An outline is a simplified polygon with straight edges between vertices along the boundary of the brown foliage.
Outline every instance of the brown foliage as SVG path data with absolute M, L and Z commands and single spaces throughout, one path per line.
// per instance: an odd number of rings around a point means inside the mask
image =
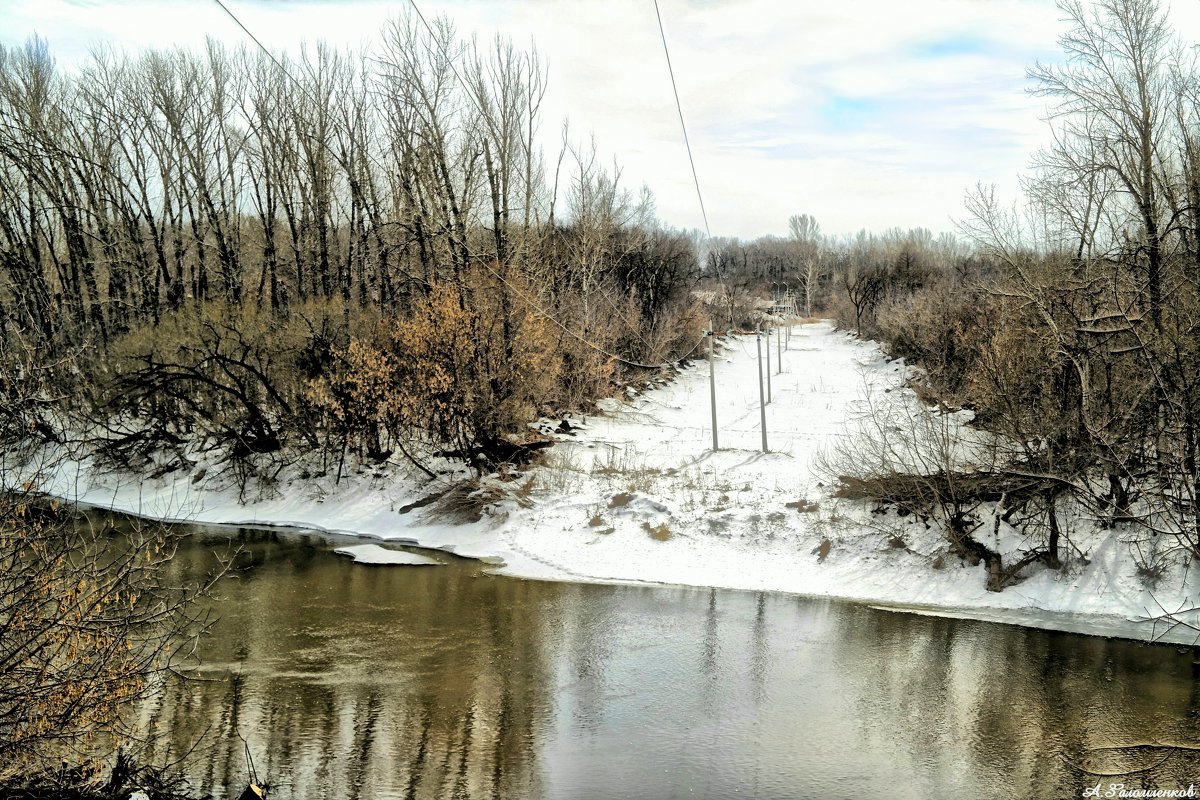
M 131 525 L 118 534 L 77 522 L 74 510 L 43 499 L 28 490 L 0 496 L 0 786 L 61 759 L 82 766 L 112 753 L 128 734 L 123 715 L 128 706 L 152 687 L 157 677 L 172 669 L 200 622 L 189 613 L 190 602 L 199 590 L 172 589 L 164 576 L 176 536 L 163 528 Z M 80 770 L 81 779 L 98 774 L 94 768 Z
M 927 379 L 946 400 L 959 394 L 972 374 L 989 332 L 987 322 L 996 312 L 996 305 L 979 291 L 953 286 L 947 281 L 930 288 L 885 303 L 878 312 L 877 328 L 886 341 L 889 354 L 922 366 Z
M 347 348 L 335 352 L 336 359 L 327 372 L 311 379 L 308 386 L 307 398 L 314 408 L 327 415 L 346 442 L 365 445 L 368 453 L 381 453 L 381 429 L 399 413 L 399 363 L 392 354 L 363 339 L 352 338 Z
M 437 441 L 449 443 L 461 456 L 481 458 L 485 462 L 504 460 L 506 437 L 532 416 L 535 409 L 555 387 L 560 363 L 549 323 L 524 301 L 533 293 L 514 276 L 502 283 L 491 272 L 475 272 L 465 285 L 434 281 L 427 295 L 415 304 L 410 316 L 394 323 L 393 347 L 405 359 L 392 404 L 398 423 L 422 429 Z

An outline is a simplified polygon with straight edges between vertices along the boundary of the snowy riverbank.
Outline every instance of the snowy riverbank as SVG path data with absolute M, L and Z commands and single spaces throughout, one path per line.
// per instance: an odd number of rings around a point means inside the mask
M 906 368 L 884 359 L 878 347 L 820 323 L 794 326 L 781 360 L 775 339 L 770 344 L 773 402 L 766 408 L 770 453 L 761 454 L 755 338 L 738 336 L 716 359 L 720 451 L 712 452 L 707 363 L 695 362 L 672 381 L 625 402 L 605 401 L 603 415 L 572 421 L 576 428 L 550 449 L 545 462 L 509 484 L 507 496 L 487 506 L 480 521 L 450 525 L 436 506 L 400 510 L 441 488 L 431 481 L 397 477 L 398 470 L 363 470 L 335 487 L 331 478 L 283 480 L 259 499 L 241 505 L 237 490 L 193 469 L 154 479 L 100 475 L 85 463 L 59 470 L 46 489 L 92 505 L 164 519 L 243 525 L 284 525 L 393 540 L 488 559 L 507 575 L 558 580 L 664 583 L 845 598 L 897 608 L 1100 634 L 1150 638 L 1152 628 L 1138 619 L 1190 605 L 1195 591 L 1185 563 L 1169 564 L 1152 590 L 1138 574 L 1120 531 L 1098 531 L 1085 519 L 1073 521 L 1071 562 L 1062 571 L 1030 566 L 1028 579 L 999 593 L 986 592 L 983 566 L 970 568 L 948 554 L 938 533 L 919 524 L 904 524 L 902 547 L 892 538 L 900 521 L 872 513 L 868 504 L 834 499 L 813 468 L 813 457 L 841 436 L 869 393 L 899 403 L 916 402 L 902 385 Z M 1023 538 L 1005 525 L 1001 544 L 1007 555 L 1022 550 Z M 1191 642 L 1194 636 L 1177 630 L 1174 640 Z

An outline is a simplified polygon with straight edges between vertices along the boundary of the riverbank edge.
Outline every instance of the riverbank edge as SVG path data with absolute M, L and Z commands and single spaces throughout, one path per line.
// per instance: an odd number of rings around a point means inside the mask
M 770 453 L 758 453 L 758 399 L 754 348 L 735 338 L 718 358 L 717 372 L 727 376 L 721 392 L 722 451 L 709 450 L 709 431 L 692 423 L 708 414 L 708 365 L 690 365 L 650 392 L 603 405 L 603 416 L 572 420 L 572 435 L 559 437 L 542 464 L 490 482 L 495 494 L 473 522 L 449 522 L 445 510 L 419 502 L 439 487 L 394 465 L 380 468 L 363 465 L 340 483 L 310 479 L 299 469 L 249 499 L 205 463 L 154 478 L 101 471 L 88 460 L 52 459 L 47 493 L 94 507 L 168 522 L 304 530 L 434 550 L 479 560 L 492 572 L 512 577 L 584 583 L 711 588 L 835 599 L 918 613 L 930 613 L 1147 641 L 1161 632 L 1144 621 L 1164 610 L 1188 610 L 1196 588 L 1184 562 L 1149 586 L 1130 564 L 1121 532 L 1093 530 L 1080 520 L 1072 543 L 1079 555 L 1060 571 L 1033 565 L 1024 581 L 999 593 L 986 592 L 983 570 L 944 557 L 945 543 L 938 531 L 883 513 L 864 502 L 839 500 L 813 475 L 813 454 L 845 431 L 851 411 L 872 391 L 892 402 L 917 402 L 904 385 L 911 372 L 901 363 L 885 358 L 878 345 L 819 323 L 794 327 L 778 366 Z M 1009 553 L 1022 547 L 1022 533 L 1000 525 Z M 1196 632 L 1180 628 L 1163 640 L 1192 644 Z M 795 509 L 797 498 L 812 502 Z
M 180 517 L 152 517 L 115 506 L 77 499 L 77 507 L 102 513 L 114 513 L 155 523 L 225 529 L 232 533 L 238 529 L 271 530 L 287 535 L 316 534 L 330 540 L 331 554 L 352 543 L 373 543 L 446 555 L 478 563 L 482 572 L 503 579 L 659 589 L 714 590 L 753 594 L 762 593 L 861 606 L 883 612 L 928 616 L 1014 626 L 1063 633 L 1129 640 L 1167 646 L 1195 646 L 1200 640 L 1198 634 L 1165 635 L 1151 627 L 1146 619 L 1112 614 L 1064 612 L 1030 606 L 1023 608 L 1006 605 L 959 605 L 903 602 L 848 592 L 844 594 L 809 592 L 784 589 L 757 589 L 699 583 L 554 573 L 546 570 L 515 571 L 505 559 L 494 555 L 466 552 L 454 543 L 438 544 L 410 536 L 391 537 L 377 533 L 325 527 L 308 522 L 268 520 L 257 517 L 219 521 Z M 397 568 L 404 565 L 377 565 L 364 562 L 364 566 L 385 569 Z

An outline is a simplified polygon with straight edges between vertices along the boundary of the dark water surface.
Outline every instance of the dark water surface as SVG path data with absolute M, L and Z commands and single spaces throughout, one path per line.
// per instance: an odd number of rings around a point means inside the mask
M 1096 750 L 1153 741 L 1200 745 L 1200 682 L 1193 678 L 1192 655 L 1182 649 L 980 622 L 890 613 L 848 603 L 739 592 L 535 582 L 488 576 L 475 563 L 457 560 L 444 567 L 370 567 L 333 555 L 331 539 L 306 533 L 201 529 L 173 562 L 181 575 L 205 573 L 232 539 L 244 548 L 236 575 L 221 582 L 214 606 L 220 620 L 202 648 L 203 665 L 193 680 L 173 682 L 140 711 L 160 760 L 181 757 L 195 787 L 223 798 L 245 780 L 244 735 L 274 798 L 985 798 L 1074 797 L 1100 781 L 1172 788 L 1200 785 L 1200 759 L 1188 750 Z M 1078 771 L 1109 772 L 1155 766 L 1149 772 L 1103 779 Z

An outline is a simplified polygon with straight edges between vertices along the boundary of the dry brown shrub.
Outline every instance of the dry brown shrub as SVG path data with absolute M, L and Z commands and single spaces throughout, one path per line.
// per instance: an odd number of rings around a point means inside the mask
M 608 503 L 608 509 L 617 508 L 627 506 L 634 498 L 634 494 L 627 492 L 622 492 L 613 496 Z
M 479 270 L 467 278 L 464 285 L 435 281 L 426 296 L 417 302 L 408 318 L 395 322 L 393 335 L 396 354 L 404 359 L 394 402 L 398 424 L 418 427 L 467 458 L 480 457 L 486 464 L 506 460 L 514 449 L 505 437 L 534 415 L 535 407 L 554 391 L 560 368 L 556 339 L 549 322 L 524 300 L 534 292 L 514 276 L 501 283 L 490 272 Z
M 380 450 L 380 429 L 398 413 L 399 396 L 396 390 L 399 368 L 396 359 L 389 353 L 362 339 L 352 338 L 347 348 L 337 353 L 337 360 L 328 372 L 310 380 L 307 395 L 312 406 L 327 415 L 344 435 L 354 443 L 364 444 L 370 453 Z
M 666 523 L 662 523 L 656 526 L 652 526 L 649 522 L 643 522 L 642 526 L 649 534 L 652 539 L 656 541 L 668 541 L 671 537 L 671 533 Z
M 818 556 L 818 563 L 822 563 L 828 556 L 831 550 L 831 541 L 827 538 L 823 538 L 819 545 L 814 551 Z

